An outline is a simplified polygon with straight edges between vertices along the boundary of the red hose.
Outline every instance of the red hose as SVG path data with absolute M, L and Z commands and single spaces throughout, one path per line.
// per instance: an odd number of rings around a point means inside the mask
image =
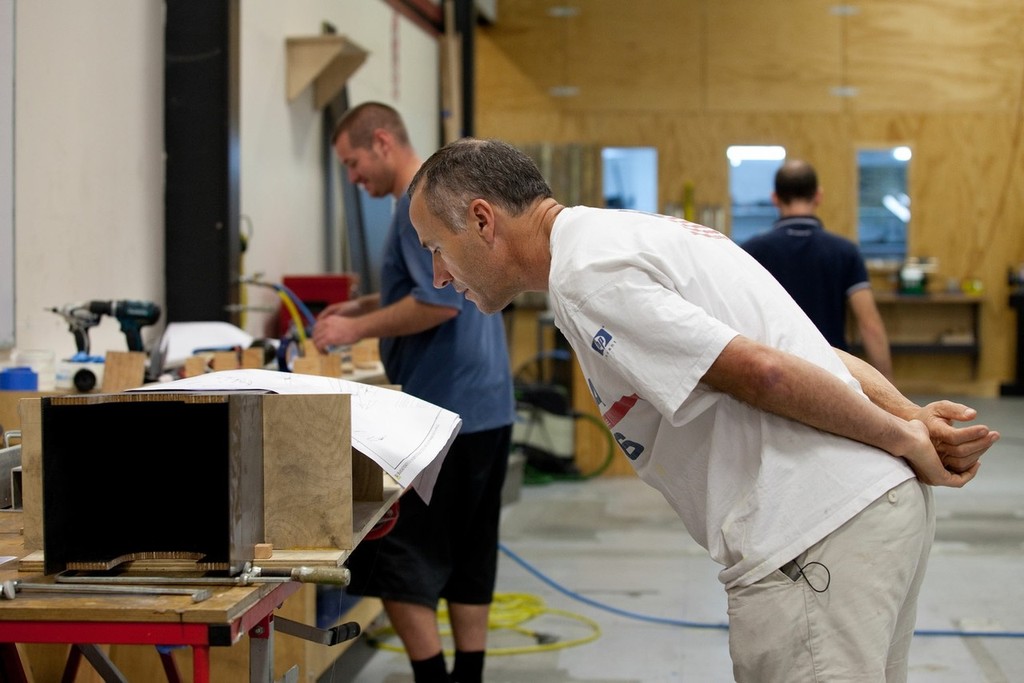
M 397 499 L 389 509 L 366 535 L 364 540 L 377 540 L 387 535 L 393 528 L 397 522 L 399 515 L 399 501 Z

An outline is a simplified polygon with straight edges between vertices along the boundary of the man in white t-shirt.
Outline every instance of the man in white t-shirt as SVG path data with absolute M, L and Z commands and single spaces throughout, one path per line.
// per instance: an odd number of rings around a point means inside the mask
M 571 345 L 604 420 L 640 477 L 665 495 L 692 535 L 723 568 L 719 576 L 728 594 L 733 673 L 737 681 L 850 680 L 905 680 L 919 590 L 935 530 L 930 485 L 963 486 L 977 474 L 980 457 L 1000 436 L 981 424 L 957 428 L 951 422 L 974 419 L 975 410 L 947 400 L 917 407 L 865 362 L 830 347 L 792 298 L 753 258 L 719 232 L 677 219 L 630 211 L 560 206 L 531 159 L 500 141 L 464 139 L 441 148 L 420 168 L 410 187 L 411 217 L 422 244 L 433 254 L 434 286 L 451 284 L 486 313 L 498 312 L 522 291 L 547 291 L 557 326 Z

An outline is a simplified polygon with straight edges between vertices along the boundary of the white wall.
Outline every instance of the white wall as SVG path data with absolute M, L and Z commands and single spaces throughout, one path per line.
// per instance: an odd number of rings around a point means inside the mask
M 163 201 L 162 138 L 163 41 L 162 3 L 127 0 L 100 0 L 84 3 L 67 0 L 20 0 L 16 3 L 15 104 L 15 341 L 17 348 L 46 348 L 65 358 L 75 352 L 74 340 L 62 318 L 44 309 L 79 300 L 115 298 L 163 300 Z M 128 348 L 115 321 L 106 319 L 91 335 L 94 350 Z
M 155 0 L 17 0 L 15 22 L 15 191 L 16 347 L 52 349 L 61 359 L 74 353 L 74 341 L 62 319 L 44 309 L 86 299 L 148 299 L 164 305 L 163 190 L 163 3 Z M 260 272 L 275 282 L 284 273 L 324 272 L 320 112 L 314 111 L 311 91 L 288 103 L 285 92 L 285 36 L 319 34 L 321 21 L 328 21 L 371 54 L 349 82 L 351 103 L 377 98 L 396 106 L 407 119 L 414 144 L 423 155 L 437 149 L 437 42 L 402 17 L 393 36 L 394 13 L 382 0 L 242 0 L 241 23 L 241 212 L 252 221 L 254 232 L 244 263 L 246 273 Z M 90 331 L 93 354 L 127 348 L 116 321 L 106 318 Z M 247 329 L 258 336 L 265 328 L 262 314 L 249 314 Z M 143 330 L 147 345 L 155 341 L 164 321 Z M 276 303 L 262 290 L 250 288 L 250 301 Z
M 14 73 L 14 0 L 0 0 L 0 349 L 8 349 L 13 345 L 14 333 L 14 264 L 13 157 Z
M 285 37 L 318 35 L 322 18 L 332 23 L 338 31 L 370 54 L 348 82 L 350 105 L 374 99 L 396 106 L 406 120 L 414 146 L 425 156 L 438 147 L 438 45 L 436 40 L 399 15 L 381 0 L 245 0 L 242 7 L 241 96 L 241 213 L 251 222 L 253 233 L 243 264 L 246 274 L 263 273 L 265 280 L 280 282 L 282 275 L 323 273 L 326 267 L 323 204 L 324 181 L 321 166 L 321 112 L 314 108 L 312 86 L 291 103 L 286 100 Z M 254 335 L 273 334 L 265 328 L 272 317 L 256 312 L 247 314 L 245 328 Z M 278 301 L 273 292 L 263 288 L 247 287 L 249 304 L 277 306 Z

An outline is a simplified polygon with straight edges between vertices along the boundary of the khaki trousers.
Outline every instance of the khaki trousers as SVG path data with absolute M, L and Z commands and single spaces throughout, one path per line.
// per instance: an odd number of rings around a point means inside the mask
M 865 682 L 905 683 L 909 650 L 915 626 L 917 603 L 936 527 L 931 489 L 913 478 L 891 489 L 850 521 L 783 567 L 753 585 L 728 590 L 729 642 L 735 680 L 742 683 Z

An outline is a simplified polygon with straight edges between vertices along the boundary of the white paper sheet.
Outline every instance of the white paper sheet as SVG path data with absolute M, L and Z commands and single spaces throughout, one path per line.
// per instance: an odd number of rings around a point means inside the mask
M 413 486 L 428 505 L 437 474 L 451 444 L 461 428 L 461 419 L 457 414 L 397 390 L 334 378 L 259 369 L 242 369 L 213 372 L 164 383 L 147 385 L 129 391 L 169 392 L 188 391 L 267 391 L 280 394 L 309 394 L 340 393 L 352 395 L 352 445 L 373 460 L 403 487 Z

